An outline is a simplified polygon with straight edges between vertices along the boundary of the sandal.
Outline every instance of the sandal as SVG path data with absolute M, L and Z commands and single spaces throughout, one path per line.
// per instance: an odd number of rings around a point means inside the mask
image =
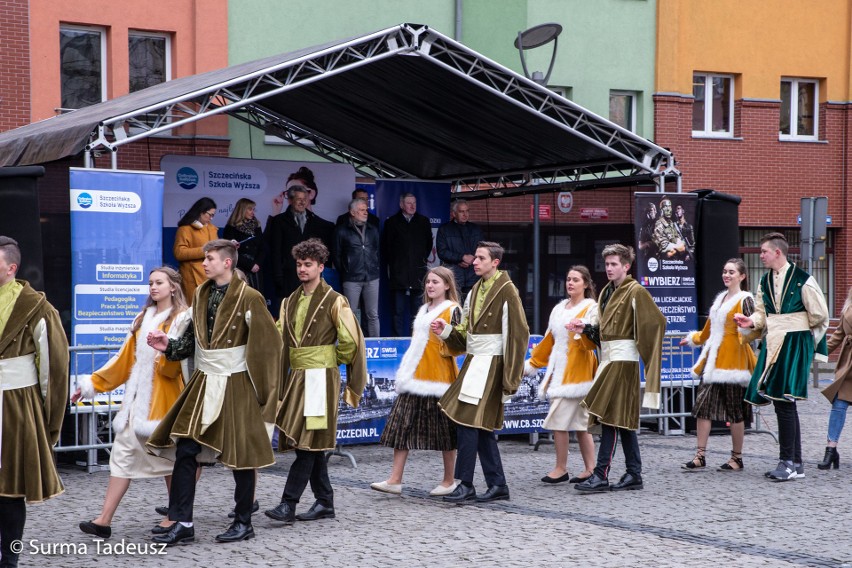
M 742 457 L 742 452 L 737 452 L 731 451 L 731 456 L 727 462 L 723 464 L 719 467 L 719 471 L 742 471 L 744 468 Z
M 698 447 L 695 455 L 693 459 L 686 463 L 681 466 L 683 470 L 692 471 L 702 469 L 706 467 L 705 454 L 706 448 Z

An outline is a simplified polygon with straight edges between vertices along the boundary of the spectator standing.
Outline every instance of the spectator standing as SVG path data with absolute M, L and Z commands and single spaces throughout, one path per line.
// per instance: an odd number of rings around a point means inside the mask
M 352 199 L 360 199 L 365 201 L 368 205 L 368 218 L 367 222 L 374 225 L 377 228 L 379 228 L 380 222 L 379 218 L 375 215 L 369 212 L 369 193 L 365 190 L 357 187 L 352 193 Z M 351 216 L 348 210 L 337 218 L 335 225 L 336 227 L 347 223 Z
M 437 254 L 443 265 L 451 269 L 455 277 L 456 283 L 463 299 L 468 294 L 478 279 L 473 268 L 473 261 L 477 243 L 483 240 L 482 229 L 476 224 L 469 221 L 469 205 L 466 200 L 460 199 L 453 202 L 451 210 L 452 219 L 447 223 L 441 225 L 437 232 L 436 241 Z
M 173 248 L 174 257 L 179 263 L 179 271 L 182 281 L 182 287 L 187 301 L 191 303 L 196 289 L 199 285 L 207 280 L 202 264 L 204 257 L 202 247 L 208 242 L 218 238 L 218 229 L 212 223 L 217 207 L 215 202 L 207 197 L 202 197 L 194 203 L 178 223 L 178 227 Z
M 400 211 L 390 217 L 385 222 L 382 237 L 382 252 L 388 266 L 389 285 L 393 300 L 393 335 L 398 337 L 410 335 L 411 325 L 420 307 L 423 290 L 422 284 L 426 274 L 428 258 L 432 250 L 432 233 L 429 219 L 416 211 L 417 207 L 416 197 L 411 193 L 403 193 L 400 198 Z
M 378 228 L 368 222 L 368 207 L 366 201 L 359 199 L 353 199 L 349 206 L 350 217 L 349 222 L 336 226 L 333 250 L 335 255 L 334 263 L 340 274 L 344 294 L 355 312 L 362 298 L 367 318 L 367 336 L 377 338 L 380 334 L 378 310 L 379 286 L 379 247 L 380 237 Z M 364 324 L 359 313 L 357 318 L 364 330 Z
M 265 256 L 265 252 L 263 244 L 263 233 L 255 214 L 256 203 L 250 199 L 240 198 L 237 202 L 233 211 L 223 231 L 223 239 L 237 241 L 238 255 L 237 267 L 245 274 L 247 283 L 256 290 L 262 290 L 261 274 L 260 269 Z

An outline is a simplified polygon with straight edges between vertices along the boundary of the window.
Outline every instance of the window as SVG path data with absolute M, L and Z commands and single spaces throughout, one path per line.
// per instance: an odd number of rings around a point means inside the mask
M 702 74 L 694 74 L 693 81 L 693 135 L 715 137 L 733 137 L 733 77 L 729 76 Z
M 170 37 L 165 35 L 140 32 L 130 32 L 128 49 L 129 61 L 129 92 L 135 92 L 157 84 L 165 82 L 171 79 L 171 68 Z
M 637 98 L 636 93 L 632 92 L 616 91 L 610 91 L 609 102 L 609 120 L 614 123 L 632 132 L 636 132 L 636 104 Z
M 62 110 L 73 110 L 92 105 L 106 100 L 106 44 L 105 34 L 102 29 L 73 26 L 62 26 L 60 30 L 61 106 Z
M 780 125 L 779 134 L 781 139 L 807 139 L 816 140 L 818 129 L 818 82 L 814 80 L 794 79 L 782 79 L 780 85 L 781 102 L 780 115 Z

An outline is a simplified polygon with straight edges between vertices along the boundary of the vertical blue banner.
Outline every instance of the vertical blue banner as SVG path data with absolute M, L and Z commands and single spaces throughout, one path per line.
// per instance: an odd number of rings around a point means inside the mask
M 635 193 L 636 278 L 649 292 L 667 320 L 667 336 L 663 342 L 662 381 L 691 380 L 692 355 L 678 345 L 681 336 L 688 331 L 696 329 L 698 325 L 695 252 L 696 244 L 695 224 L 697 199 L 696 194 Z
M 158 172 L 139 172 L 70 168 L 70 206 L 73 297 L 72 332 L 72 345 L 106 345 L 120 347 L 128 333 L 131 322 L 141 309 L 148 295 L 148 272 L 162 263 L 163 174 Z M 89 373 L 92 369 L 77 369 L 77 373 Z
M 400 211 L 399 200 L 404 193 L 411 193 L 417 198 L 417 213 L 425 216 L 430 219 L 432 230 L 432 251 L 428 259 L 428 268 L 440 265 L 435 246 L 435 238 L 438 228 L 450 219 L 450 200 L 451 188 L 449 183 L 417 180 L 399 180 L 377 179 L 373 195 L 371 194 L 371 204 L 375 202 L 375 214 L 380 218 L 380 229 L 383 230 L 385 220 Z M 381 330 L 383 335 L 390 332 L 393 311 L 392 296 L 389 292 L 386 259 L 381 259 L 382 270 L 380 278 L 380 301 L 379 310 Z

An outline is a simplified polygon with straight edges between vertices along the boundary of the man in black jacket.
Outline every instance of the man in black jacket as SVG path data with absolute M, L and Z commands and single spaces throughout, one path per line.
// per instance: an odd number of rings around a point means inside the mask
M 438 256 L 442 263 L 453 271 L 462 302 L 479 278 L 474 271 L 473 262 L 477 244 L 483 240 L 482 229 L 476 224 L 469 221 L 469 205 L 466 200 L 460 199 L 453 202 L 452 207 L 452 219 L 439 227 L 436 238 L 436 247 Z
M 380 221 L 378 217 L 372 213 L 369 212 L 369 194 L 367 190 L 360 188 L 356 188 L 352 193 L 352 199 L 360 199 L 365 201 L 368 205 L 368 217 L 367 222 L 373 225 L 378 229 L 380 225 Z M 351 216 L 348 210 L 336 218 L 335 226 L 339 226 L 348 223 Z
M 310 238 L 319 238 L 329 249 L 333 244 L 334 224 L 323 219 L 307 209 L 308 201 L 308 190 L 302 185 L 293 185 L 287 190 L 288 206 L 286 210 L 270 219 L 267 226 L 267 232 L 271 253 L 271 259 L 276 295 L 279 300 L 288 296 L 301 284 L 296 275 L 295 262 L 291 253 L 292 247 Z
M 378 228 L 368 222 L 368 207 L 366 201 L 359 199 L 354 199 L 349 206 L 350 217 L 348 221 L 336 227 L 333 252 L 335 265 L 339 272 L 344 294 L 364 330 L 364 325 L 358 307 L 362 298 L 367 319 L 366 337 L 380 337 L 378 309 L 379 287 L 379 244 L 380 238 Z
M 430 219 L 416 212 L 417 204 L 416 197 L 411 193 L 404 193 L 400 198 L 400 211 L 385 221 L 383 232 L 382 252 L 388 266 L 389 285 L 393 299 L 393 335 L 398 337 L 411 335 L 411 325 L 422 302 L 423 282 L 427 269 L 427 262 L 432 250 L 432 233 Z

